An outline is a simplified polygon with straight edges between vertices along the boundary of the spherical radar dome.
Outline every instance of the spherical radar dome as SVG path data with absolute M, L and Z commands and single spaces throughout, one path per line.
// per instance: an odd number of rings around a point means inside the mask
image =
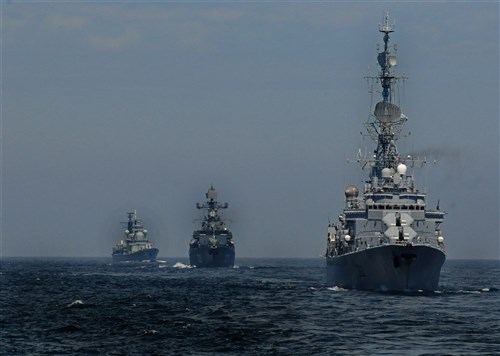
M 394 171 L 390 168 L 386 168 L 388 167 L 384 168 L 383 167 L 381 174 L 382 172 L 382 178 L 390 178 L 393 172 Z
M 353 198 L 358 197 L 359 193 L 359 191 L 357 187 L 353 185 L 350 185 L 346 187 L 345 192 L 345 197 L 348 198 Z
M 402 175 L 406 174 L 407 170 L 407 166 L 403 164 L 399 164 L 397 167 L 397 172 L 401 175 Z

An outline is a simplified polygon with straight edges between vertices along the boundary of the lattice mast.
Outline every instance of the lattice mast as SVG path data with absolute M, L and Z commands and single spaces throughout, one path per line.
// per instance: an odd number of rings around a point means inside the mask
M 378 54 L 377 59 L 380 69 L 379 75 L 366 78 L 380 83 L 382 88 L 382 100 L 376 104 L 373 112 L 365 126 L 369 135 L 377 144 L 373 157 L 358 157 L 364 168 L 370 169 L 370 178 L 383 178 L 388 169 L 396 172 L 398 164 L 403 163 L 395 144 L 400 136 L 404 124 L 407 118 L 396 103 L 396 86 L 397 82 L 406 78 L 402 76 L 396 76 L 393 70 L 397 63 L 395 53 L 397 47 L 389 45 L 390 39 L 390 35 L 395 29 L 395 25 L 390 23 L 388 13 L 386 13 L 383 23 L 379 26 L 379 32 L 384 33 L 383 42 L 383 51 Z M 408 162 L 410 166 L 415 165 L 416 161 L 409 159 L 404 162 Z

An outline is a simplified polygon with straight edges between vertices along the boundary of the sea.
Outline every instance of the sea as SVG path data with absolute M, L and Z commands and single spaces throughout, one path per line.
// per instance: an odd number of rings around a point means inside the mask
M 439 289 L 433 292 L 390 293 L 347 290 L 326 284 L 325 259 L 252 259 L 238 258 L 235 268 L 190 268 L 186 259 L 170 258 L 156 262 L 112 263 L 110 258 L 2 258 L 0 273 L 0 354 L 5 355 L 500 355 L 500 261 L 446 260 L 442 270 Z

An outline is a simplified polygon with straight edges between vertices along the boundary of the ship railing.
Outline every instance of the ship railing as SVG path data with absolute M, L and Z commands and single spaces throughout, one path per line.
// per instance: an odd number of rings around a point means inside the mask
M 328 243 L 327 248 L 326 255 L 332 257 L 365 250 L 370 248 L 387 245 L 412 246 L 416 246 L 421 245 L 430 246 L 444 250 L 444 245 L 438 243 L 437 238 L 426 236 L 424 237 L 420 236 L 410 240 L 406 240 L 392 239 L 388 238 L 379 231 L 369 231 L 371 232 L 366 232 L 354 238 L 351 242 L 339 241 Z
M 362 250 L 367 249 L 372 247 L 381 246 L 387 243 L 387 242 L 383 235 L 381 235 L 379 231 L 375 231 L 367 232 L 366 231 L 361 235 L 360 235 L 354 239 L 353 247 L 357 250 Z
M 339 240 L 330 242 L 327 244 L 326 257 L 332 257 L 346 254 L 361 251 L 373 247 L 384 245 L 385 243 L 384 239 L 380 235 L 376 235 L 372 233 L 374 235 L 368 236 L 365 235 L 356 237 L 353 241 L 349 242 Z
M 415 245 L 410 241 L 406 240 L 400 240 L 394 239 L 392 242 L 393 244 L 401 246 L 411 246 Z
M 356 210 L 360 209 L 361 210 L 365 209 L 365 201 L 362 199 L 351 199 L 346 201 L 346 208 Z
M 413 245 L 422 245 L 435 247 L 444 250 L 444 244 L 439 242 L 437 238 L 437 236 L 418 236 L 413 239 Z

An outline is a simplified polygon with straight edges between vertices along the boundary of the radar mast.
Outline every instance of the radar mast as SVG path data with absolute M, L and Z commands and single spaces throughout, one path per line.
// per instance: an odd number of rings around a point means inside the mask
M 397 64 L 396 51 L 396 45 L 390 45 L 390 34 L 395 31 L 395 25 L 391 23 L 388 12 L 386 12 L 382 24 L 379 25 L 379 32 L 383 33 L 383 50 L 377 54 L 377 60 L 380 70 L 377 76 L 371 76 L 365 77 L 373 82 L 380 83 L 382 90 L 382 100 L 377 103 L 373 111 L 365 125 L 368 134 L 377 144 L 373 157 L 367 157 L 358 160 L 362 163 L 363 167 L 371 170 L 370 178 L 383 178 L 382 171 L 386 168 L 395 172 L 399 163 L 402 163 L 395 143 L 399 138 L 405 122 L 407 118 L 401 111 L 400 107 L 396 103 L 396 89 L 398 81 L 406 79 L 405 77 L 397 76 L 394 72 L 394 68 Z

